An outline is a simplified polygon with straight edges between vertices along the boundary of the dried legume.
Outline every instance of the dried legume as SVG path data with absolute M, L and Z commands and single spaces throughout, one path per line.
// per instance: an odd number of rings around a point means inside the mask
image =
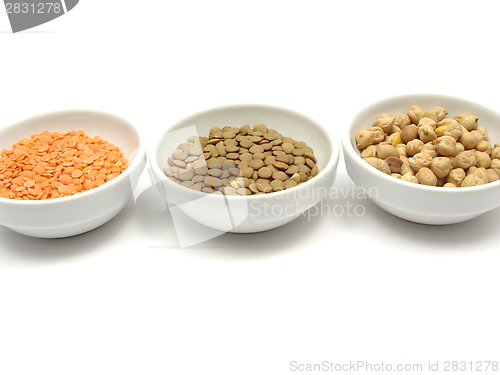
M 356 136 L 356 143 L 361 152 L 361 157 L 373 167 L 402 180 L 431 186 L 460 187 L 476 186 L 500 180 L 500 144 L 492 145 L 488 140 L 488 135 L 484 127 L 478 127 L 479 118 L 464 112 L 460 113 L 452 118 L 446 118 L 448 111 L 441 107 L 435 107 L 425 112 L 419 106 L 413 106 L 407 113 L 394 116 L 383 113 L 375 119 L 374 126 L 359 131 Z
M 129 163 L 119 148 L 98 136 L 90 137 L 81 130 L 64 132 L 54 132 L 44 131 L 39 134 L 33 134 L 28 138 L 23 138 L 13 145 L 11 150 L 1 149 L 0 154 L 0 197 L 19 200 L 40 200 L 51 199 L 68 196 L 87 191 L 111 181 L 127 169 Z
M 317 161 L 312 149 L 304 142 L 285 137 L 274 129 L 270 129 L 262 124 L 257 124 L 252 128 L 246 124 L 240 128 L 232 127 L 212 127 L 209 133 L 209 137 L 190 137 L 187 143 L 180 144 L 169 159 L 170 167 L 164 170 L 165 175 L 173 181 L 189 188 L 208 193 L 231 195 L 255 195 L 275 192 L 294 187 L 309 180 L 318 174 Z M 382 131 L 378 128 L 372 135 L 380 138 Z M 187 154 L 197 157 L 194 159 L 182 158 Z

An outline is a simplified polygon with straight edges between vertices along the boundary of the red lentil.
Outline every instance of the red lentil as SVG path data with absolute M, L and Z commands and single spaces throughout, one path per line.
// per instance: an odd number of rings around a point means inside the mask
M 86 135 L 83 130 L 63 132 L 54 132 L 44 131 L 39 134 L 33 134 L 28 138 L 23 138 L 13 145 L 11 150 L 1 149 L 0 154 L 0 197 L 19 200 L 37 200 L 52 199 L 72 195 L 92 189 L 114 179 L 128 167 L 128 161 L 116 146 L 98 136 L 92 138 Z

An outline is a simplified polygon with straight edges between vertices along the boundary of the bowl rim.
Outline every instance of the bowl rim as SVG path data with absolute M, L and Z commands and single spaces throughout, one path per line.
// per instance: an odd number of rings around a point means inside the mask
M 114 179 L 90 190 L 75 194 L 70 196 L 60 197 L 54 199 L 36 200 L 19 200 L 0 197 L 0 204 L 14 205 L 41 206 L 55 204 L 59 202 L 68 202 L 86 198 L 98 193 L 104 189 L 108 189 L 119 183 L 123 180 L 141 163 L 141 159 L 145 162 L 146 146 L 145 138 L 139 128 L 123 117 L 110 112 L 98 110 L 86 109 L 76 109 L 66 109 L 46 112 L 31 116 L 0 128 L 0 133 L 4 131 L 18 126 L 27 121 L 48 116 L 70 114 L 85 114 L 89 113 L 107 116 L 115 119 L 131 129 L 137 137 L 139 145 L 134 161 L 130 163 L 127 169 Z
M 319 176 L 322 180 L 326 175 L 335 171 L 340 157 L 340 146 L 338 141 L 332 137 L 327 129 L 316 120 L 298 111 L 283 107 L 273 105 L 256 103 L 237 103 L 208 108 L 191 114 L 182 118 L 169 126 L 159 134 L 157 141 L 152 144 L 148 151 L 148 161 L 153 173 L 162 177 L 161 182 L 165 181 L 168 185 L 169 189 L 174 189 L 183 193 L 192 194 L 196 197 L 214 199 L 245 200 L 260 200 L 278 198 L 284 198 L 301 189 L 312 187 L 319 181 Z M 291 115 L 302 119 L 313 124 L 325 135 L 331 149 L 331 156 L 324 168 L 313 178 L 300 185 L 293 188 L 267 194 L 243 196 L 207 193 L 194 190 L 180 185 L 170 180 L 163 172 L 154 156 L 160 146 L 162 136 L 173 131 L 182 123 L 187 121 L 191 118 L 209 114 L 216 111 L 236 109 L 250 109 L 256 107 L 264 108 L 270 110 L 277 110 L 286 112 Z
M 360 166 L 374 177 L 379 178 L 389 183 L 393 183 L 409 190 L 422 191 L 429 193 L 442 194 L 452 194 L 459 195 L 484 192 L 500 187 L 500 180 L 480 186 L 453 188 L 447 188 L 417 184 L 395 178 L 382 172 L 366 163 L 355 150 L 352 143 L 351 134 L 357 120 L 363 113 L 374 109 L 384 104 L 401 99 L 416 100 L 423 97 L 457 101 L 481 107 L 485 110 L 489 111 L 500 119 L 500 112 L 494 110 L 479 103 L 450 95 L 430 93 L 414 93 L 410 94 L 394 95 L 372 102 L 365 106 L 354 115 L 346 129 L 342 132 L 341 141 L 344 154 L 354 161 L 356 165 Z

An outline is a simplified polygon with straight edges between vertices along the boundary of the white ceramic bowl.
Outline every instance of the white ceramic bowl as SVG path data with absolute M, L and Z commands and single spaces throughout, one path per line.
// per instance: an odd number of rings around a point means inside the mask
M 400 113 L 406 113 L 414 105 L 418 105 L 425 111 L 436 106 L 441 106 L 449 111 L 447 118 L 452 118 L 461 112 L 467 112 L 479 118 L 479 126 L 486 127 L 492 144 L 500 141 L 500 114 L 479 104 L 458 98 L 449 96 L 434 94 L 413 94 L 392 97 L 377 102 L 361 110 L 353 119 L 342 137 L 342 145 L 348 174 L 357 186 L 364 188 L 375 203 L 385 210 L 396 216 L 414 222 L 426 224 L 451 224 L 465 221 L 471 219 L 500 206 L 500 181 L 480 186 L 474 187 L 452 189 L 448 188 L 426 186 L 403 181 L 390 176 L 372 167 L 362 160 L 355 143 L 355 135 L 361 129 L 371 127 L 377 115 L 384 113 L 396 115 Z
M 54 199 L 37 201 L 25 201 L 0 198 L 0 224 L 5 226 L 16 232 L 33 237 L 46 238 L 56 238 L 72 236 L 89 231 L 105 223 L 111 219 L 122 209 L 132 196 L 132 186 L 137 183 L 145 165 L 145 156 L 146 146 L 136 128 L 125 120 L 117 116 L 101 112 L 86 110 L 67 110 L 38 115 L 0 129 L 0 148 L 11 149 L 13 144 L 22 138 L 28 137 L 34 133 L 39 133 L 45 130 L 60 132 L 74 130 L 83 129 L 87 135 L 94 136 L 98 135 L 119 147 L 131 164 L 128 169 L 116 178 L 92 190 L 71 196 Z
M 191 218 L 208 227 L 224 232 L 247 233 L 264 231 L 287 224 L 326 196 L 335 179 L 339 155 L 339 146 L 322 126 L 310 118 L 291 110 L 267 105 L 241 104 L 215 108 L 194 114 L 172 125 L 156 142 L 150 149 L 149 160 L 156 185 L 165 196 L 170 207 L 174 205 Z M 180 143 L 186 142 L 188 137 L 194 135 L 207 136 L 211 127 L 254 125 L 261 123 L 297 140 L 305 141 L 314 151 L 320 171 L 317 176 L 305 183 L 291 189 L 264 195 L 248 196 L 226 196 L 202 193 L 182 186 L 167 178 L 162 170 L 168 166 L 168 158 Z

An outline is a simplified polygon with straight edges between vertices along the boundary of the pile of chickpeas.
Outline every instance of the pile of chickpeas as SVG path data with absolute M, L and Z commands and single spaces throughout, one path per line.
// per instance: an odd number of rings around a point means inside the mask
M 377 117 L 372 127 L 358 131 L 355 138 L 357 146 L 361 151 L 361 156 L 368 164 L 385 173 L 401 180 L 430 186 L 449 187 L 472 187 L 500 180 L 500 144 L 492 145 L 488 140 L 488 135 L 484 127 L 478 127 L 478 117 L 462 112 L 452 118 L 446 118 L 448 111 L 441 107 L 435 107 L 425 112 L 419 106 L 413 106 L 407 113 L 393 116 L 384 113 Z

